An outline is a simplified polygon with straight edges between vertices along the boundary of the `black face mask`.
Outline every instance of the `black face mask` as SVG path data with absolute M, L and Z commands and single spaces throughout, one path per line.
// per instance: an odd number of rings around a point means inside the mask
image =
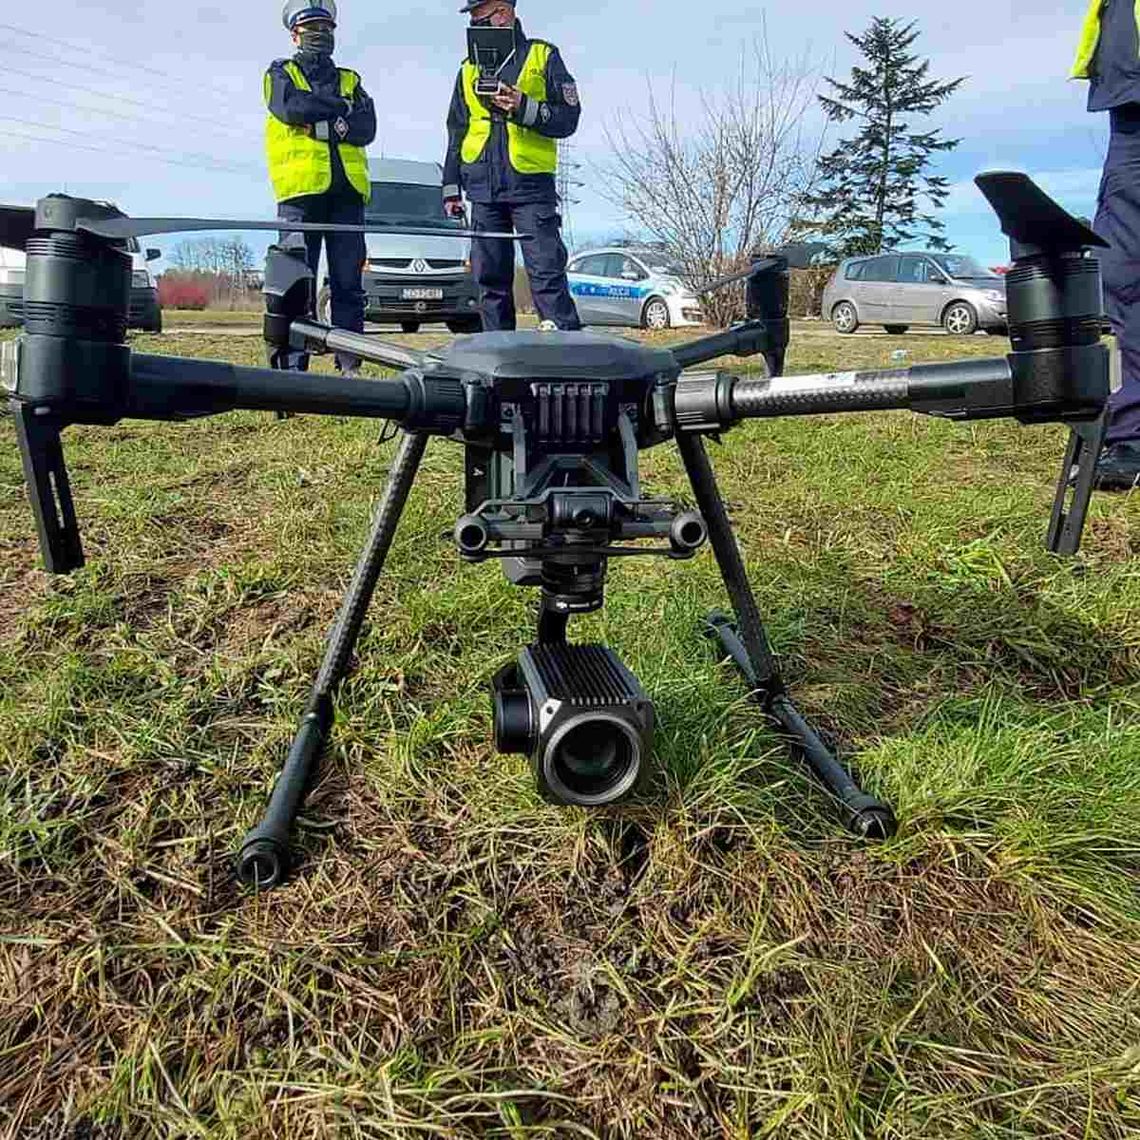
M 491 16 L 478 19 L 471 19 L 471 27 L 488 27 L 492 26 Z
M 331 29 L 303 29 L 300 34 L 300 49 L 302 54 L 320 57 L 327 57 L 333 54 L 335 47 L 335 35 Z

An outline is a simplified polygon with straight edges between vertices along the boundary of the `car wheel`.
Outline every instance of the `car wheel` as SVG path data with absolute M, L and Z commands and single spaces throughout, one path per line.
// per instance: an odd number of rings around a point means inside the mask
M 163 320 L 161 310 L 149 326 L 149 331 L 154 334 L 161 334 L 163 330 Z
M 413 334 L 418 332 L 420 328 L 420 322 L 416 321 L 401 321 L 400 325 L 402 332 L 409 334 Z
M 884 325 L 885 332 L 890 335 L 902 335 L 906 333 L 909 326 L 903 325 Z
M 317 318 L 319 322 L 328 325 L 332 325 L 331 298 L 331 292 L 330 288 L 326 286 L 319 293 L 317 305 Z
M 955 302 L 948 307 L 944 314 L 942 323 L 945 330 L 952 335 L 971 335 L 977 330 L 978 324 L 977 314 L 971 306 L 965 302 Z
M 646 304 L 643 314 L 643 327 L 652 330 L 661 330 L 670 328 L 670 319 L 669 310 L 666 302 L 659 298 L 653 298 Z
M 848 302 L 841 302 L 832 310 L 832 322 L 837 332 L 844 335 L 854 333 L 859 326 L 858 314 L 854 306 Z
M 455 334 L 475 334 L 483 331 L 482 321 L 481 317 L 473 317 L 446 321 L 448 330 Z

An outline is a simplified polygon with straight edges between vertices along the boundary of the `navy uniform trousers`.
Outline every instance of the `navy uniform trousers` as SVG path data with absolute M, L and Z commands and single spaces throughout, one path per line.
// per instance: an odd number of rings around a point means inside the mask
M 1140 105 L 1134 104 L 1111 111 L 1111 140 L 1100 189 L 1095 231 L 1110 244 L 1110 248 L 1097 251 L 1102 269 L 1106 312 L 1116 334 L 1121 353 L 1123 387 L 1111 397 L 1108 443 L 1140 442 Z
M 348 331 L 364 332 L 365 294 L 362 284 L 362 268 L 366 255 L 364 234 L 307 232 L 302 233 L 282 231 L 281 243 L 288 248 L 305 247 L 307 263 L 318 281 L 322 239 L 326 249 L 331 298 L 331 324 Z M 278 217 L 283 220 L 313 223 L 362 225 L 364 221 L 364 205 L 359 196 L 353 193 L 343 195 L 331 194 L 315 195 L 292 199 L 278 204 Z M 359 367 L 359 359 L 352 354 L 336 353 L 337 368 L 343 372 Z M 308 370 L 308 353 L 290 353 L 287 366 L 295 370 Z M 316 296 L 311 299 L 310 314 L 315 317 Z
M 472 265 L 474 277 L 480 292 L 480 307 L 485 331 L 515 330 L 516 314 L 514 297 L 515 243 L 521 246 L 535 307 L 542 321 L 552 321 L 561 330 L 576 330 L 582 327 L 569 287 L 566 271 L 568 256 L 560 234 L 561 220 L 555 203 L 472 203 L 472 220 L 475 230 L 529 234 L 531 238 L 518 243 L 497 239 L 474 239 L 472 245 Z

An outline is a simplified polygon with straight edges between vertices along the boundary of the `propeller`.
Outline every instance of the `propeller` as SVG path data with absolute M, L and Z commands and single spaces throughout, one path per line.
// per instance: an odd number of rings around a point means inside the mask
M 817 255 L 825 251 L 827 247 L 822 243 L 809 243 L 805 242 L 788 244 L 759 259 L 753 261 L 747 268 L 719 279 L 694 291 L 699 296 L 719 290 L 727 286 L 768 271 L 774 267 L 776 258 L 783 258 L 790 268 L 802 269 L 809 268 Z
M 998 216 L 1004 233 L 1017 245 L 1055 251 L 1078 250 L 1088 247 L 1107 247 L 1109 243 L 1066 211 L 1044 192 L 1023 172 L 992 172 L 977 176 L 975 182 Z
M 112 206 L 54 194 L 41 200 L 36 207 L 0 206 L 0 246 L 24 250 L 28 241 L 38 230 L 82 231 L 104 239 L 117 241 L 159 234 L 212 231 L 328 232 L 389 234 L 399 236 L 446 236 L 518 241 L 530 236 L 511 233 L 489 232 L 422 226 L 397 226 L 374 223 L 355 225 L 295 222 L 281 220 L 245 219 L 165 218 L 130 218 Z
M 358 225 L 325 223 L 308 223 L 278 220 L 175 218 L 133 218 L 125 217 L 105 219 L 80 218 L 74 223 L 75 228 L 102 238 L 114 240 L 163 234 L 219 230 L 291 232 L 373 233 L 401 236 L 439 236 L 512 240 L 522 240 L 530 235 L 421 227 L 405 227 L 377 224 Z

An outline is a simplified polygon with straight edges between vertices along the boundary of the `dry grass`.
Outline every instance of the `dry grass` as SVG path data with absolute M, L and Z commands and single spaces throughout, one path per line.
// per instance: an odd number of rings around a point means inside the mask
M 732 433 L 714 455 L 779 649 L 802 702 L 901 813 L 900 837 L 877 849 L 847 839 L 827 803 L 744 701 L 742 688 L 692 633 L 700 615 L 723 600 L 710 556 L 684 567 L 639 561 L 614 569 L 607 610 L 577 627 L 617 648 L 659 703 L 661 791 L 652 802 L 621 813 L 558 812 L 539 802 L 523 762 L 490 751 L 488 677 L 530 637 L 532 601 L 489 568 L 463 568 L 443 538 L 459 509 L 460 451 L 434 443 L 339 709 L 334 746 L 306 813 L 301 871 L 283 891 L 253 899 L 233 886 L 229 860 L 278 766 L 394 446 L 376 444 L 376 425 L 239 414 L 182 426 L 133 424 L 69 432 L 69 454 L 91 565 L 67 581 L 38 573 L 14 448 L 0 462 L 0 1132 L 2 1137 L 309 1137 L 903 1138 L 1128 1137 L 1140 1131 L 1140 904 L 1140 579 L 1132 559 L 1140 514 L 1133 498 L 1098 498 L 1084 555 L 1066 563 L 1040 550 L 1062 433 L 996 424 L 967 428 L 897 416 L 760 423 Z M 900 347 L 917 360 L 1001 351 L 995 339 L 835 337 L 811 325 L 798 330 L 794 370 L 885 364 Z M 139 347 L 256 362 L 258 341 L 200 334 L 138 339 Z M 665 494 L 683 487 L 676 458 L 663 448 L 645 457 L 646 483 Z

